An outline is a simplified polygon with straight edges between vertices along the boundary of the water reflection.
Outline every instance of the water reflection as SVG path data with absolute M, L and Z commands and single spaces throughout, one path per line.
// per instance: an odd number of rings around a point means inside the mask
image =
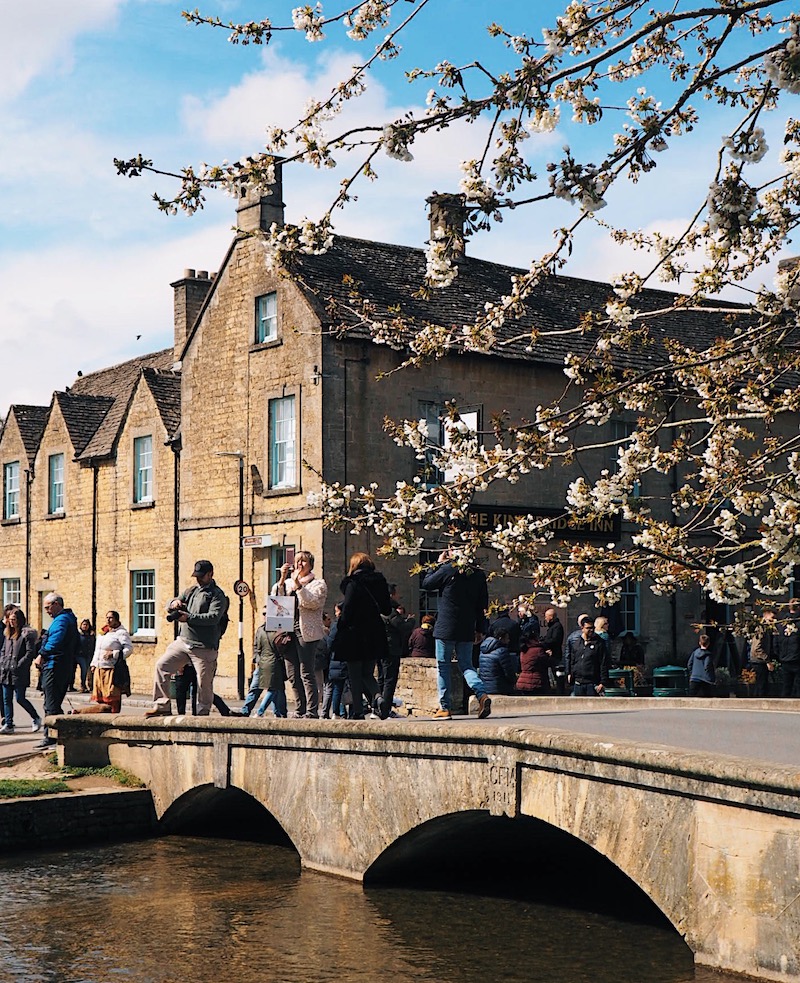
M 365 890 L 358 884 L 307 873 L 300 877 L 297 855 L 280 847 L 227 840 L 170 837 L 148 841 L 61 852 L 51 851 L 0 859 L 0 979 L 6 983 L 242 983 L 263 979 L 280 983 L 323 983 L 344 980 L 367 983 L 388 975 L 394 983 L 484 983 L 488 981 L 554 983 L 619 983 L 624 980 L 663 983 L 723 979 L 717 974 L 694 973 L 689 951 L 674 932 L 525 901 L 386 887 Z

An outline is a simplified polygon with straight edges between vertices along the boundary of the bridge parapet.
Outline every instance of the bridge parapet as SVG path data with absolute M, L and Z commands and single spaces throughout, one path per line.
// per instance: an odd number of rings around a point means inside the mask
M 800 980 L 800 774 L 790 769 L 649 745 L 484 722 L 367 721 L 347 723 L 174 717 L 149 720 L 128 716 L 101 719 L 76 716 L 57 719 L 60 752 L 66 764 L 112 763 L 133 772 L 150 786 L 159 820 L 169 829 L 170 818 L 188 794 L 199 788 L 239 789 L 258 801 L 279 823 L 297 849 L 304 867 L 361 880 L 386 855 L 444 818 L 467 814 L 533 818 L 569 833 L 611 861 L 650 896 L 692 948 L 699 963 L 773 980 Z

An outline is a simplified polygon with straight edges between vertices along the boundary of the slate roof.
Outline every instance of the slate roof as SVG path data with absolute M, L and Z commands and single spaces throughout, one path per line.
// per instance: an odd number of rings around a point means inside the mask
M 62 413 L 77 459 L 97 430 L 114 402 L 113 398 L 107 396 L 77 395 L 71 392 L 55 392 L 54 399 Z
M 175 360 L 173 347 L 135 358 L 123 363 L 77 378 L 70 389 L 70 393 L 113 397 L 113 405 L 79 456 L 82 461 L 107 457 L 112 454 L 134 390 L 144 370 L 169 370 Z
M 15 404 L 10 408 L 9 417 L 13 412 L 18 428 L 30 465 L 34 463 L 39 444 L 46 425 L 49 413 L 49 406 Z
M 326 325 L 334 329 L 346 328 L 348 336 L 370 338 L 369 326 L 345 308 L 359 305 L 352 297 L 353 286 L 374 307 L 373 318 L 391 320 L 399 311 L 416 322 L 418 327 L 426 323 L 455 328 L 454 336 L 460 339 L 462 326 L 472 323 L 487 301 L 497 301 L 511 292 L 511 278 L 526 271 L 467 256 L 459 265 L 459 274 L 450 287 L 433 290 L 429 299 L 415 298 L 413 294 L 423 283 L 427 257 L 420 249 L 337 236 L 331 249 L 324 255 L 298 257 L 299 269 L 308 286 L 304 288 Z M 578 335 L 541 337 L 532 352 L 527 351 L 531 328 L 547 332 L 575 328 L 588 311 L 603 312 L 613 292 L 609 284 L 559 275 L 549 277 L 537 287 L 520 319 L 509 322 L 497 330 L 498 347 L 491 353 L 500 357 L 563 366 L 566 351 L 588 356 L 594 349 L 594 332 Z M 730 334 L 731 326 L 725 315 L 714 310 L 688 309 L 660 315 L 647 323 L 652 335 L 699 344 L 710 344 L 718 336 Z M 656 310 L 674 303 L 675 293 L 648 289 L 636 298 L 637 309 Z M 655 353 L 645 351 L 619 353 L 615 361 L 621 367 L 646 368 L 655 362 Z M 726 309 L 739 309 L 740 305 L 725 303 Z M 333 313 L 325 307 L 333 300 Z
M 142 375 L 155 401 L 170 440 L 174 439 L 179 434 L 181 419 L 181 382 L 179 374 L 171 372 L 160 372 L 151 368 L 144 368 Z

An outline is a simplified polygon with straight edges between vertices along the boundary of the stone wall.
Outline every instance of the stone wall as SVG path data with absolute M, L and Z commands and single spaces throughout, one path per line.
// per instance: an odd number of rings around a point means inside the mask
M 4 801 L 0 803 L 0 851 L 41 848 L 61 843 L 123 840 L 152 834 L 156 828 L 156 820 L 151 793 L 147 789 L 60 794 Z

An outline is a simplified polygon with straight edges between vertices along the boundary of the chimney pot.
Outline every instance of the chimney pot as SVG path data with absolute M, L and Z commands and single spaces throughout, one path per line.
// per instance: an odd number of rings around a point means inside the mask
M 184 279 L 195 279 L 195 270 L 187 267 L 184 271 Z

